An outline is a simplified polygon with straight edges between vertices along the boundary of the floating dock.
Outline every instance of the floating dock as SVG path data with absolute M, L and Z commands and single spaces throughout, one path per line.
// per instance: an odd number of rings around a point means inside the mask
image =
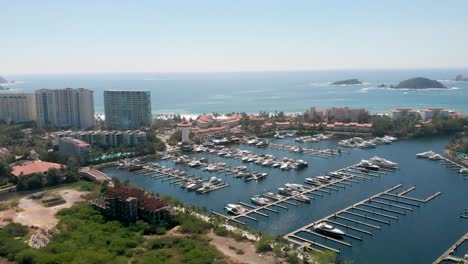
M 361 241 L 365 240 L 363 235 L 373 236 L 373 230 L 381 230 L 383 225 L 389 225 L 394 221 L 398 220 L 398 216 L 388 214 L 388 212 L 395 213 L 401 215 L 406 215 L 406 211 L 412 211 L 414 206 L 419 208 L 420 204 L 412 203 L 409 208 L 407 203 L 403 203 L 405 206 L 398 205 L 404 201 L 404 199 L 421 201 L 421 204 L 430 201 L 430 197 L 437 197 L 440 193 L 433 194 L 427 199 L 419 199 L 403 195 L 415 189 L 415 187 L 411 187 L 409 191 L 408 190 L 395 194 L 394 191 L 402 187 L 401 183 L 386 190 L 325 217 L 298 229 L 288 234 L 284 235 L 284 238 L 293 244 L 313 250 L 319 251 L 326 249 L 339 253 L 341 249 L 301 237 L 299 234 L 303 233 L 313 235 L 321 238 L 321 240 L 329 241 L 333 244 L 337 244 L 343 246 L 352 247 L 351 241 L 341 240 L 329 236 L 315 231 L 313 227 L 322 222 L 326 222 L 330 224 L 345 228 L 345 233 L 341 236 L 354 240 Z M 373 205 L 377 202 L 383 200 L 390 194 L 402 199 L 393 199 L 391 203 L 383 202 L 381 206 Z M 352 235 L 348 232 L 352 230 Z M 368 209 L 373 208 L 374 210 Z
M 461 245 L 467 240 L 468 240 L 468 233 L 466 233 L 454 244 L 438 258 L 433 262 L 433 264 L 437 264 L 441 263 L 445 261 L 450 261 L 458 263 L 466 263 L 466 260 L 463 259 L 463 257 L 453 256 L 452 253 Z

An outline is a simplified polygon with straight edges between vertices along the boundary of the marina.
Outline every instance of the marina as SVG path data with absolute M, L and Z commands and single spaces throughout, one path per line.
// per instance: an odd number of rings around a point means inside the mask
M 454 251 L 455 251 L 463 244 L 468 240 L 468 233 L 466 233 L 454 244 L 438 258 L 432 263 L 435 264 L 443 263 L 444 261 L 448 261 L 458 263 L 464 263 L 468 262 L 468 253 L 463 256 L 457 256 L 453 255 Z
M 364 241 L 363 235 L 373 236 L 372 229 L 381 231 L 382 225 L 390 225 L 392 220 L 398 220 L 399 217 L 376 211 L 379 208 L 389 208 L 398 209 L 401 214 L 406 215 L 406 211 L 414 211 L 409 207 L 399 206 L 398 203 L 408 204 L 403 200 L 417 200 L 419 204 L 410 204 L 419 208 L 420 203 L 427 203 L 442 193 L 438 192 L 425 199 L 419 199 L 402 195 L 401 193 L 397 194 L 391 193 L 404 185 L 398 184 L 384 191 L 352 205 L 289 233 L 284 236 L 290 243 L 316 251 L 330 250 L 340 254 L 341 250 L 331 246 L 322 244 L 311 238 L 309 239 L 300 236 L 299 233 L 304 233 L 319 237 L 323 240 L 348 247 L 352 247 L 352 241 L 346 241 L 341 238 L 344 237 L 359 241 Z M 401 199 L 396 200 L 392 200 L 392 203 L 382 202 L 378 201 L 386 199 L 385 195 L 392 195 Z M 327 232 L 326 235 L 320 233 L 321 229 L 320 225 L 328 224 L 328 229 L 333 230 Z M 376 202 L 382 204 L 378 206 L 373 206 L 374 210 L 365 209 L 368 205 Z M 333 227 L 331 224 L 341 227 L 344 227 L 346 231 Z M 416 188 L 412 187 L 402 192 L 412 191 Z
M 415 252 L 426 252 L 416 256 L 416 263 L 430 263 L 449 247 L 460 235 L 460 231 L 468 229 L 468 220 L 459 216 L 465 211 L 459 206 L 449 206 L 467 200 L 465 193 L 467 182 L 456 169 L 449 169 L 440 162 L 427 159 L 418 159 L 414 155 L 431 149 L 440 153 L 448 141 L 441 139 L 401 140 L 372 149 L 347 148 L 347 153 L 327 159 L 281 149 L 261 148 L 245 144 L 238 145 L 240 149 L 260 155 L 269 155 L 307 161 L 310 165 L 300 170 L 292 169 L 285 171 L 252 162 L 243 162 L 240 158 L 220 156 L 214 153 L 200 152 L 185 153 L 192 160 L 206 158 L 210 164 L 226 163 L 226 167 L 246 166 L 249 172 L 265 172 L 269 174 L 263 181 L 252 181 L 248 182 L 234 178 L 233 174 L 220 171 L 211 172 L 182 164 L 176 164 L 172 158 L 154 161 L 164 166 L 185 171 L 189 177 L 208 179 L 214 176 L 229 184 L 229 187 L 206 193 L 202 195 L 195 191 L 190 192 L 173 183 L 182 179 L 157 175 L 160 179 L 144 176 L 144 174 L 110 168 L 103 170 L 109 176 L 129 181 L 150 191 L 173 196 L 186 203 L 206 208 L 223 219 L 234 219 L 230 223 L 244 226 L 273 235 L 287 234 L 374 195 L 397 184 L 404 184 L 405 187 L 382 196 L 387 199 L 376 199 L 372 202 L 349 211 L 354 214 L 363 215 L 390 223 L 364 219 L 352 214 L 344 213 L 326 223 L 349 234 L 363 239 L 362 241 L 345 236 L 345 243 L 351 243 L 351 247 L 314 235 L 299 233 L 299 237 L 339 250 L 340 257 L 352 259 L 358 263 L 375 263 L 373 255 L 389 256 L 379 263 L 408 263 L 406 255 L 398 253 L 402 247 Z M 305 194 L 311 199 L 308 203 L 278 194 L 278 188 L 286 188 L 287 183 L 300 185 L 315 190 Z M 371 160 L 376 156 L 397 163 L 396 167 L 391 169 L 382 167 L 377 171 L 372 170 L 365 161 L 359 166 L 363 159 Z M 301 143 L 305 147 L 312 146 L 319 149 L 336 149 L 336 140 L 323 140 L 315 143 Z M 243 217 L 227 213 L 225 208 L 228 204 L 239 205 L 244 208 Z M 273 144 L 295 145 L 294 137 L 281 139 L 270 139 Z M 252 201 L 254 197 L 265 197 L 272 206 L 258 204 Z M 444 226 L 444 233 L 436 235 L 427 231 L 438 225 Z M 340 181 L 333 184 L 314 181 L 321 175 L 323 180 Z M 347 219 L 355 220 L 374 226 L 380 226 L 380 229 L 351 222 Z M 427 204 L 421 201 L 438 192 L 444 193 L 433 197 Z M 387 243 L 388 240 L 400 240 L 400 243 Z M 305 181 L 309 178 L 314 179 L 310 184 Z M 216 151 L 232 148 L 221 147 Z M 393 204 L 400 207 L 389 206 L 386 204 Z M 416 238 L 426 238 L 415 242 Z M 320 250 L 324 248 L 311 245 Z M 373 243 L 367 243 L 370 237 Z M 439 239 L 440 243 L 431 243 Z M 404 201 L 397 203 L 391 200 Z M 393 196 L 400 195 L 408 198 Z

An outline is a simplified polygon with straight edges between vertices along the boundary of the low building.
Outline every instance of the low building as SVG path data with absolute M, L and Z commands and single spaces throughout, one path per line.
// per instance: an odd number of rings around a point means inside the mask
M 95 131 L 65 131 L 55 132 L 51 134 L 51 136 L 54 142 L 54 145 L 58 145 L 60 138 L 67 137 L 71 137 L 76 139 L 81 140 L 93 146 L 116 147 L 124 146 L 124 147 L 128 146 L 132 147 L 137 146 L 143 146 L 146 144 L 147 140 L 146 132 L 139 130 L 116 131 L 100 130 Z
M 72 156 L 79 157 L 81 161 L 84 161 L 87 157 L 91 149 L 91 145 L 83 141 L 74 138 L 68 137 L 64 137 L 59 139 L 59 151 L 64 154 Z
M 420 111 L 422 119 L 425 120 L 431 120 L 436 117 L 449 117 L 450 111 L 442 108 L 426 108 L 428 109 L 423 109 Z
M 390 116 L 392 119 L 396 119 L 401 118 L 407 116 L 415 116 L 415 117 L 420 115 L 418 111 L 414 109 L 408 108 L 399 108 L 391 110 L 390 115 Z
M 228 118 L 223 118 L 218 120 L 221 126 L 235 127 L 235 126 L 239 125 L 241 119 L 241 115 L 239 114 L 234 114 L 227 117 Z
M 203 129 L 192 129 L 192 133 L 193 132 L 195 137 L 200 140 L 202 141 L 206 141 L 213 138 L 219 138 L 226 137 L 230 135 L 230 128 L 226 126 L 223 126 L 219 127 L 215 127 Z
M 262 122 L 266 121 L 266 118 L 263 117 L 259 115 L 257 115 L 251 114 L 253 115 L 249 115 L 248 117 L 250 121 L 255 122 Z
M 53 168 L 57 169 L 61 169 L 62 166 L 60 164 L 48 162 L 40 161 L 29 161 L 25 162 L 21 165 L 13 166 L 12 171 L 12 175 L 17 176 L 15 177 L 26 176 L 33 174 L 40 174 L 45 175 L 49 169 Z
M 201 128 L 207 128 L 213 125 L 214 125 L 215 121 L 212 116 L 207 114 L 204 114 L 200 116 L 195 121 L 197 126 Z
M 120 221 L 128 223 L 133 223 L 139 220 L 145 221 L 153 226 L 157 226 L 162 221 L 170 222 L 173 217 L 173 213 L 169 205 L 165 202 L 159 199 L 152 197 L 148 197 L 143 190 L 138 189 L 124 188 L 111 188 L 101 197 L 92 201 L 91 200 L 91 205 L 100 212 L 107 216 Z

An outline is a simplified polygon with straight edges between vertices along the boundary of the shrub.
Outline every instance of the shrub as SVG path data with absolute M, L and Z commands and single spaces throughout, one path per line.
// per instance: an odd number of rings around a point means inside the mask
M 200 234 L 206 233 L 211 227 L 211 224 L 204 221 L 192 215 L 180 213 L 177 216 L 178 221 L 181 223 L 180 228 L 181 233 Z
M 216 235 L 224 237 L 229 235 L 229 231 L 224 227 L 222 226 L 218 226 L 214 228 L 214 232 Z
M 272 250 L 271 243 L 272 242 L 271 239 L 265 236 L 262 236 L 258 242 L 256 244 L 256 251 L 260 253 L 263 252 L 268 252 Z

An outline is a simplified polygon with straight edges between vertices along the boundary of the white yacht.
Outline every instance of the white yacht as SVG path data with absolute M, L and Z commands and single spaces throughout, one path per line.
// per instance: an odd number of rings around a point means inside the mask
M 377 156 L 375 156 L 369 160 L 372 164 L 382 167 L 389 168 L 396 168 L 398 164 L 396 163 L 385 159 Z
M 305 178 L 305 180 L 304 181 L 309 184 L 315 185 L 318 186 L 316 185 L 321 185 L 320 181 L 315 178 Z
M 429 151 L 428 151 L 416 154 L 417 157 L 420 158 L 429 158 L 431 156 L 435 155 L 436 153 L 431 150 Z
M 265 159 L 261 165 L 264 166 L 270 166 L 274 164 L 274 160 L 272 159 L 266 159 L 266 161 Z
M 274 197 L 272 198 L 278 200 L 285 198 L 285 196 L 275 193 L 271 192 L 266 192 L 268 193 L 264 194 L 270 197 Z
M 459 170 L 459 173 L 463 174 L 468 173 L 468 169 L 467 168 L 463 168 Z
M 262 206 L 266 205 L 270 203 L 270 200 L 266 198 L 262 197 L 258 195 L 257 195 L 253 197 L 252 196 L 251 201 L 252 203 Z
M 313 227 L 314 231 L 315 231 L 329 235 L 337 236 L 341 236 L 345 234 L 345 232 L 325 222 L 321 222 L 319 223 L 314 225 Z
M 432 160 L 440 160 L 445 159 L 439 154 L 435 154 L 428 157 L 428 158 Z
M 246 209 L 242 206 L 238 204 L 227 204 L 224 208 L 229 212 L 227 213 L 235 214 L 233 215 L 238 215 L 246 211 Z
M 381 168 L 380 167 L 371 163 L 370 161 L 366 160 L 361 160 L 361 162 L 356 166 L 363 168 L 367 170 L 372 170 L 377 171 Z
M 209 180 L 208 184 L 212 186 L 214 185 L 218 185 L 222 183 L 222 180 L 219 178 L 213 177 Z
M 295 190 L 301 192 L 307 191 L 306 190 L 306 188 L 301 184 L 287 183 L 284 185 L 290 189 Z
M 320 181 L 324 182 L 328 182 L 332 180 L 333 179 L 329 176 L 317 176 L 316 179 L 318 179 Z

